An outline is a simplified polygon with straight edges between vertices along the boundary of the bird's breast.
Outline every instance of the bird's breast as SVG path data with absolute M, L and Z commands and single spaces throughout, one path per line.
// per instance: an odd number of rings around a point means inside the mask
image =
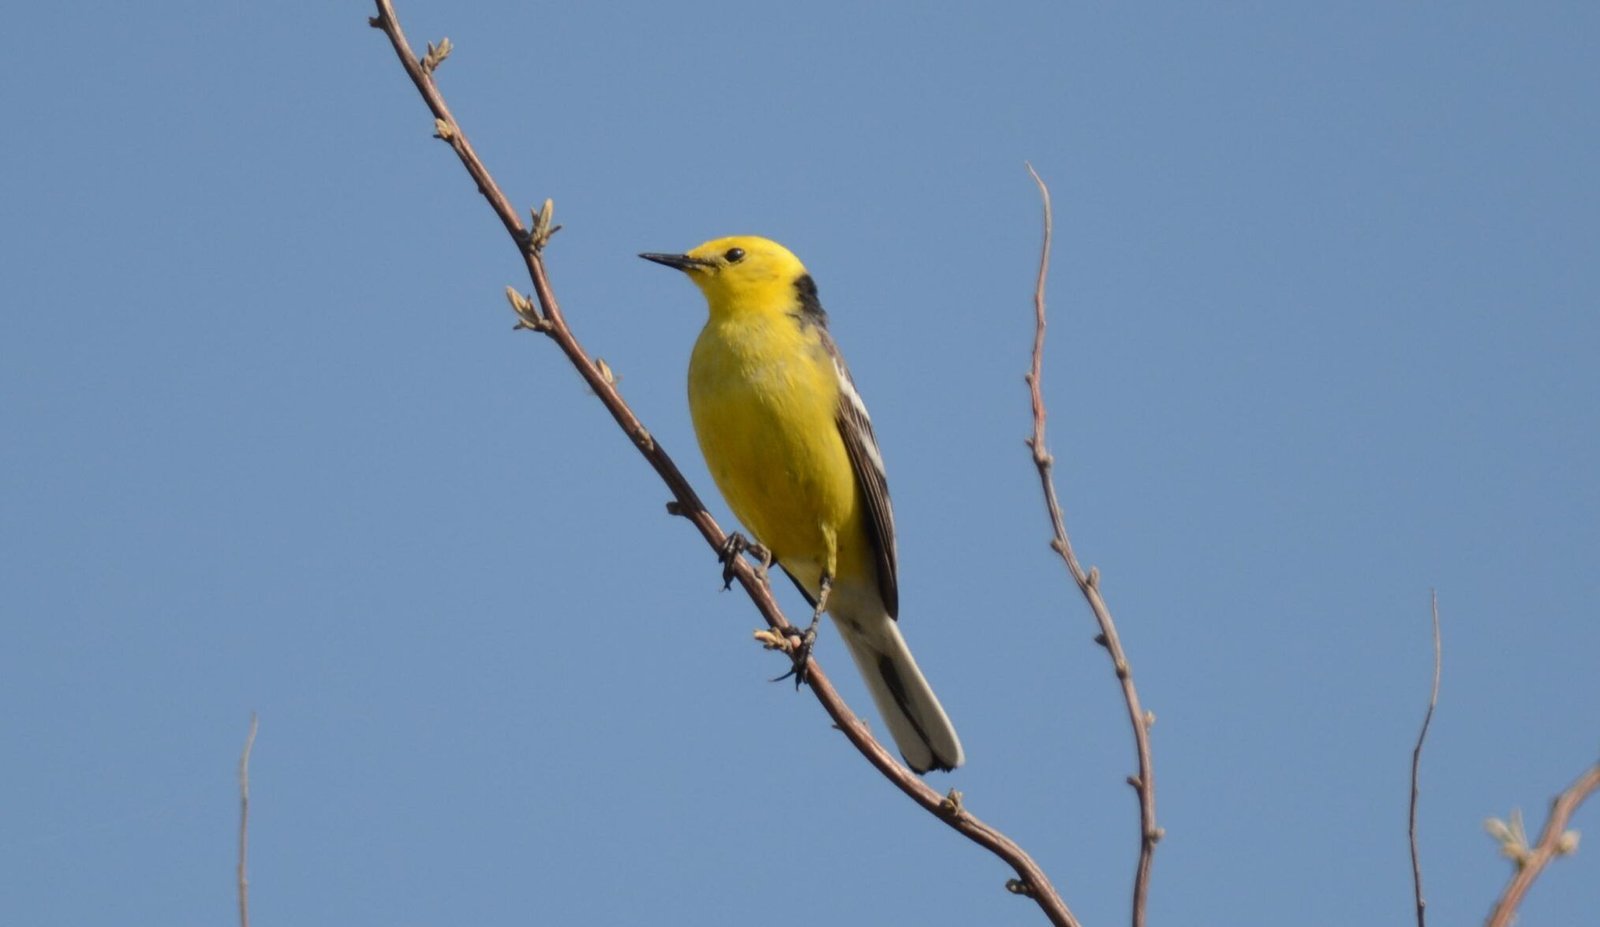
M 775 319 L 708 324 L 695 346 L 689 377 L 689 401 L 696 434 L 713 477 L 735 516 L 780 558 L 821 557 L 830 540 L 856 519 L 857 498 L 854 475 L 837 426 L 838 381 L 833 362 L 819 340 L 787 316 Z

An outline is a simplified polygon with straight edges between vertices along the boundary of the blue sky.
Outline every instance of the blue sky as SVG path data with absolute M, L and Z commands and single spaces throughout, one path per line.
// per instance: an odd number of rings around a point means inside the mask
M 774 236 L 808 262 L 883 443 L 900 530 L 902 627 L 963 736 L 970 765 L 933 781 L 1034 852 L 1086 924 L 1124 923 L 1137 839 L 1131 749 L 1115 684 L 1084 607 L 1054 559 L 1027 449 L 1026 365 L 1039 214 L 1025 159 L 1053 184 L 1058 216 L 1046 389 L 1069 527 L 1115 610 L 1154 728 L 1160 823 L 1152 924 L 1408 923 L 1407 771 L 1431 667 L 1427 594 L 1438 588 L 1444 624 L 1444 690 L 1424 766 L 1421 846 L 1434 923 L 1478 921 L 1510 873 L 1480 823 L 1520 805 L 1534 820 L 1600 749 L 1600 261 L 1600 15 L 1592 5 L 987 5 L 406 3 L 399 10 L 414 42 L 449 35 L 458 50 L 440 73 L 447 97 L 499 181 L 521 205 L 556 199 L 552 278 L 578 336 L 618 372 L 626 398 L 710 499 L 684 405 L 683 372 L 704 308 L 688 283 L 635 257 L 737 232 Z M 234 765 L 252 710 L 262 717 L 254 761 L 253 906 L 257 924 L 761 923 L 1041 923 L 1036 908 L 1002 893 L 1005 868 L 910 805 L 850 751 L 809 697 L 766 681 L 784 666 L 748 641 L 758 619 L 686 524 L 662 513 L 667 494 L 549 343 L 512 329 L 502 288 L 525 283 L 516 257 L 359 4 L 34 4 L 10 16 L 0 256 L 7 294 L 0 348 L 0 770 L 0 922 L 31 925 L 223 923 L 233 917 Z M 1524 907 L 1523 924 L 1580 923 L 1600 907 L 1599 848 L 1550 869 Z M 860 711 L 867 700 L 829 630 L 818 653 Z

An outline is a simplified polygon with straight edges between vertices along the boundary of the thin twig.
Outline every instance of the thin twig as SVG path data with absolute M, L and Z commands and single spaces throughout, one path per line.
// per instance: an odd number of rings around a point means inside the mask
M 1431 605 L 1433 638 L 1433 671 L 1430 698 L 1412 755 L 1410 786 L 1409 821 L 1408 829 L 1414 885 L 1414 894 L 1417 922 L 1418 927 L 1426 927 L 1426 902 L 1424 898 L 1420 860 L 1417 839 L 1417 820 L 1420 761 L 1424 743 L 1437 704 L 1440 684 L 1442 657 L 1437 591 L 1431 593 Z
M 435 53 L 420 61 L 406 40 L 390 0 L 374 0 L 379 14 L 368 21 L 387 35 L 401 63 L 434 116 L 436 134 L 453 149 L 518 247 L 531 281 L 538 308 L 513 290 L 511 296 L 523 326 L 551 337 L 675 497 L 668 510 L 689 519 L 712 549 L 721 551 L 726 537 L 666 451 L 657 443 L 618 392 L 615 375 L 610 375 L 585 351 L 569 327 L 557 303 L 541 255 L 553 227 L 550 223 L 550 205 L 547 200 L 532 231 L 525 228 L 447 107 L 432 75 L 443 57 Z M 848 708 L 813 657 L 807 679 L 817 700 L 856 749 L 903 793 L 958 832 L 994 853 L 1012 868 L 1019 878 L 1007 887 L 1034 900 L 1054 925 L 1075 927 L 1078 923 L 1039 866 L 1015 843 L 965 810 L 957 792 L 941 796 L 890 754 Z M 735 558 L 730 570 L 771 628 L 783 632 L 791 628 L 772 596 L 770 587 L 743 558 Z
M 1487 927 L 1510 927 L 1515 918 L 1516 911 L 1530 887 L 1554 857 L 1575 852 L 1577 843 L 1576 831 L 1567 830 L 1571 818 L 1581 804 L 1600 787 L 1600 763 L 1596 763 L 1553 800 L 1551 810 L 1537 843 L 1532 847 L 1522 847 L 1514 857 L 1516 871 L 1492 909 L 1486 923 Z
M 1135 741 L 1139 772 L 1128 780 L 1138 793 L 1140 813 L 1140 848 L 1133 890 L 1132 927 L 1141 927 L 1145 924 L 1149 879 L 1155 846 L 1165 833 L 1156 823 L 1155 786 L 1149 731 L 1155 717 L 1142 708 L 1130 668 L 1109 609 L 1100 593 L 1098 570 L 1084 571 L 1077 560 L 1064 524 L 1064 518 L 1052 476 L 1053 460 L 1045 441 L 1046 408 L 1041 387 L 1043 349 L 1046 327 L 1045 291 L 1053 225 L 1050 195 L 1047 185 L 1029 163 L 1028 170 L 1038 186 L 1043 201 L 1043 239 L 1034 298 L 1035 331 L 1030 370 L 1026 378 L 1032 396 L 1033 432 L 1029 444 L 1039 475 L 1054 534 L 1051 547 L 1058 552 L 1092 610 L 1100 628 L 1096 641 L 1106 648 L 1123 693 Z
M 238 842 L 237 887 L 240 927 L 250 927 L 247 872 L 249 807 L 249 763 L 258 728 L 258 717 L 252 712 L 249 729 L 239 762 L 238 773 L 240 796 L 240 816 Z

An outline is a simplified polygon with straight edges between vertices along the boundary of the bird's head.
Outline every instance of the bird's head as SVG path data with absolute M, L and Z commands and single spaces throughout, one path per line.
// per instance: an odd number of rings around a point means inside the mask
M 684 271 L 703 292 L 714 314 L 724 311 L 740 311 L 769 307 L 776 309 L 791 305 L 795 299 L 797 283 L 808 274 L 804 266 L 788 249 L 771 240 L 754 236 L 732 236 L 709 241 L 683 254 L 643 253 L 642 258 Z

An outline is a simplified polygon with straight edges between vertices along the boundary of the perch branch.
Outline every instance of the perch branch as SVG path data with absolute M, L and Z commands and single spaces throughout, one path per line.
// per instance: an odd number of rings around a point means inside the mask
M 1109 609 L 1100 591 L 1098 570 L 1083 570 L 1072 548 L 1053 479 L 1053 458 L 1046 446 L 1045 429 L 1047 412 L 1041 389 L 1043 347 L 1046 328 L 1045 293 L 1053 224 L 1050 195 L 1046 184 L 1030 164 L 1027 168 L 1039 188 L 1043 204 L 1043 238 L 1034 298 L 1035 330 L 1030 370 L 1026 377 L 1031 393 L 1033 431 L 1029 444 L 1039 476 L 1054 534 L 1051 547 L 1059 554 L 1095 616 L 1101 631 L 1095 640 L 1107 650 L 1121 686 L 1136 745 L 1139 773 L 1128 780 L 1138 794 L 1140 815 L 1140 848 L 1134 883 L 1132 905 L 1132 927 L 1142 927 L 1145 923 L 1149 880 L 1155 847 L 1165 832 L 1156 824 L 1155 787 L 1149 731 L 1155 717 L 1142 708 L 1133 676 Z
M 526 228 L 452 116 L 432 76 L 450 48 L 443 42 L 419 60 L 405 37 L 390 0 L 375 0 L 378 14 L 368 22 L 388 37 L 398 59 L 435 118 L 436 135 L 450 145 L 516 244 L 531 280 L 536 304 L 512 289 L 509 295 L 522 327 L 543 333 L 557 345 L 675 497 L 668 510 L 689 519 L 712 549 L 721 551 L 726 537 L 681 472 L 621 397 L 614 375 L 585 351 L 569 327 L 557 303 L 541 254 L 556 226 L 551 225 L 552 206 L 547 199 L 530 229 Z M 957 792 L 942 796 L 894 758 L 869 732 L 866 725 L 847 707 L 813 658 L 807 678 L 814 695 L 852 745 L 898 789 L 950 827 L 996 855 L 1013 869 L 1018 878 L 1007 885 L 1014 892 L 1032 898 L 1054 925 L 1075 927 L 1078 923 L 1041 869 L 1019 845 L 966 811 Z M 730 570 L 771 628 L 784 633 L 791 627 L 774 600 L 770 588 L 744 558 L 732 558 Z

